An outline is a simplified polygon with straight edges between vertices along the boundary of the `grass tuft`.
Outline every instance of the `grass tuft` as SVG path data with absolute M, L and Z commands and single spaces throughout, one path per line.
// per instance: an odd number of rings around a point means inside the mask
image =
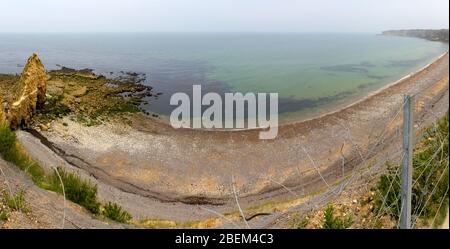
M 10 210 L 15 211 L 22 212 L 26 213 L 29 212 L 25 199 L 25 192 L 22 190 L 17 193 L 18 194 L 11 196 L 9 193 L 5 192 L 7 191 L 3 192 L 3 201 L 4 203 Z
M 45 187 L 45 173 L 43 169 L 37 163 L 33 161 L 23 152 L 21 148 L 16 142 L 16 136 L 14 132 L 5 124 L 0 124 L 0 154 L 3 159 L 14 164 L 24 171 L 30 176 L 34 183 L 41 187 Z
M 9 216 L 9 214 L 4 210 L 0 210 L 0 221 L 4 221 L 3 222 L 8 220 Z
M 104 206 L 103 215 L 108 218 L 115 221 L 122 223 L 128 223 L 132 218 L 132 216 L 126 211 L 122 209 L 119 205 L 115 203 L 110 202 Z
M 322 227 L 324 229 L 345 229 L 350 228 L 350 227 L 353 223 L 353 221 L 351 217 L 346 217 L 348 218 L 342 217 L 336 217 L 334 214 L 334 209 L 332 205 L 328 205 L 324 212 L 324 219 Z
M 60 168 L 57 169 L 58 172 L 54 172 L 50 179 L 50 189 L 54 191 L 63 194 L 63 189 L 61 185 L 61 180 L 64 185 L 64 190 L 66 198 L 84 207 L 88 210 L 95 214 L 99 214 L 101 204 L 97 200 L 97 186 L 90 183 L 90 182 L 83 180 L 77 175 L 73 173 L 69 173 Z M 61 179 L 60 181 L 59 175 Z

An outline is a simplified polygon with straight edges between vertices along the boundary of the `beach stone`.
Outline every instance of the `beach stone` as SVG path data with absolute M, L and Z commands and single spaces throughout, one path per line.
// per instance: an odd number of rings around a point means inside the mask
M 48 130 L 48 126 L 47 126 L 43 124 L 39 124 L 39 127 L 41 131 L 47 131 Z
M 66 105 L 64 106 L 69 106 L 74 103 L 75 103 L 75 97 L 71 95 L 66 94 L 62 95 L 64 96 L 61 102 L 61 104 Z
M 49 85 L 47 88 L 47 94 L 52 95 L 50 96 L 58 97 L 63 95 L 64 91 L 64 89 L 56 86 L 54 85 Z
M 53 81 L 49 81 L 47 84 L 47 86 L 51 86 L 50 85 L 60 88 L 65 88 L 65 83 L 63 81 L 59 80 L 52 80 Z
M 87 87 L 85 86 L 81 86 L 71 93 L 72 96 L 78 98 L 83 96 L 87 94 Z

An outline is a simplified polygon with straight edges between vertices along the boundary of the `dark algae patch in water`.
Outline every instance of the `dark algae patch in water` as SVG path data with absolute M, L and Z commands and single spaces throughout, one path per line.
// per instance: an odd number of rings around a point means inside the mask
M 347 64 L 339 65 L 327 66 L 321 67 L 322 70 L 336 72 L 359 73 L 364 74 L 368 74 L 369 72 L 368 68 L 375 67 L 375 65 L 374 65 L 369 62 L 362 62 L 359 64 Z
M 45 130 L 45 124 L 54 119 L 69 115 L 74 119 L 89 126 L 99 124 L 112 118 L 122 116 L 119 114 L 130 113 L 135 113 L 140 111 L 140 107 L 143 103 L 143 98 L 153 96 L 152 88 L 144 85 L 140 83 L 145 75 L 129 72 L 122 72 L 117 78 L 109 79 L 103 76 L 94 74 L 92 69 L 87 69 L 77 70 L 63 67 L 59 70 L 48 71 L 47 88 L 47 98 L 46 103 L 43 108 L 38 110 L 35 120 L 43 124 Z

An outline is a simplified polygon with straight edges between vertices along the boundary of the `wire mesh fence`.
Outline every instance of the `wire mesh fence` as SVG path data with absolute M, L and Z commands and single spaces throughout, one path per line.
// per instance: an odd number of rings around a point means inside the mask
M 320 181 L 324 191 L 302 203 L 261 219 L 261 221 L 253 223 L 256 228 L 266 228 L 273 227 L 279 219 L 290 213 L 305 215 L 310 212 L 316 212 L 332 201 L 338 199 L 341 194 L 347 191 L 360 190 L 370 191 L 378 186 L 381 178 L 385 179 L 386 188 L 379 192 L 379 202 L 374 210 L 370 224 L 363 226 L 367 228 L 378 228 L 380 220 L 388 217 L 396 224 L 390 228 L 400 228 L 401 204 L 401 184 L 400 175 L 402 170 L 400 165 L 406 155 L 402 146 L 403 133 L 402 129 L 403 119 L 404 101 L 398 101 L 384 116 L 382 127 L 368 132 L 372 132 L 370 141 L 362 143 L 356 139 L 351 130 L 343 120 L 336 120 L 342 129 L 332 131 L 331 137 L 338 137 L 342 138 L 340 153 L 340 167 L 336 167 L 332 170 L 327 170 L 322 167 L 311 154 L 307 144 L 288 148 L 304 156 L 309 163 L 310 167 L 301 167 L 293 162 L 294 168 L 291 172 L 296 172 L 299 178 L 306 175 L 316 174 L 316 182 Z M 416 228 L 422 219 L 421 227 L 426 226 L 433 226 L 438 215 L 448 203 L 448 152 L 448 121 L 442 120 L 442 113 L 436 114 L 433 110 L 433 102 L 425 101 L 427 90 L 434 86 L 430 85 L 426 89 L 412 90 L 405 93 L 418 100 L 413 108 L 414 112 L 413 128 L 415 153 L 413 157 L 414 172 L 412 188 L 413 198 L 411 217 L 412 228 Z M 299 186 L 291 186 L 275 179 L 269 179 L 269 181 L 281 188 L 293 198 L 305 198 L 311 194 L 304 191 L 299 191 Z M 426 155 L 426 160 L 419 161 L 420 153 L 427 140 L 436 140 L 437 146 L 427 149 L 433 153 Z M 282 160 L 274 150 L 273 158 Z M 242 220 L 246 219 L 245 215 L 240 206 Z M 345 154 L 342 149 L 346 146 L 350 147 Z M 240 200 L 235 192 L 236 201 Z M 291 129 L 288 133 L 296 134 Z M 332 177 L 339 173 L 339 177 Z

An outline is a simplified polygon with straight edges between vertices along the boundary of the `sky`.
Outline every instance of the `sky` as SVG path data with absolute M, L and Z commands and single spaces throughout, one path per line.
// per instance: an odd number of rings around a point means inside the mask
M 390 29 L 434 28 L 448 28 L 449 18 L 449 0 L 444 0 L 0 0 L 0 32 L 31 32 L 35 33 L 46 32 L 372 32 L 378 32 Z

